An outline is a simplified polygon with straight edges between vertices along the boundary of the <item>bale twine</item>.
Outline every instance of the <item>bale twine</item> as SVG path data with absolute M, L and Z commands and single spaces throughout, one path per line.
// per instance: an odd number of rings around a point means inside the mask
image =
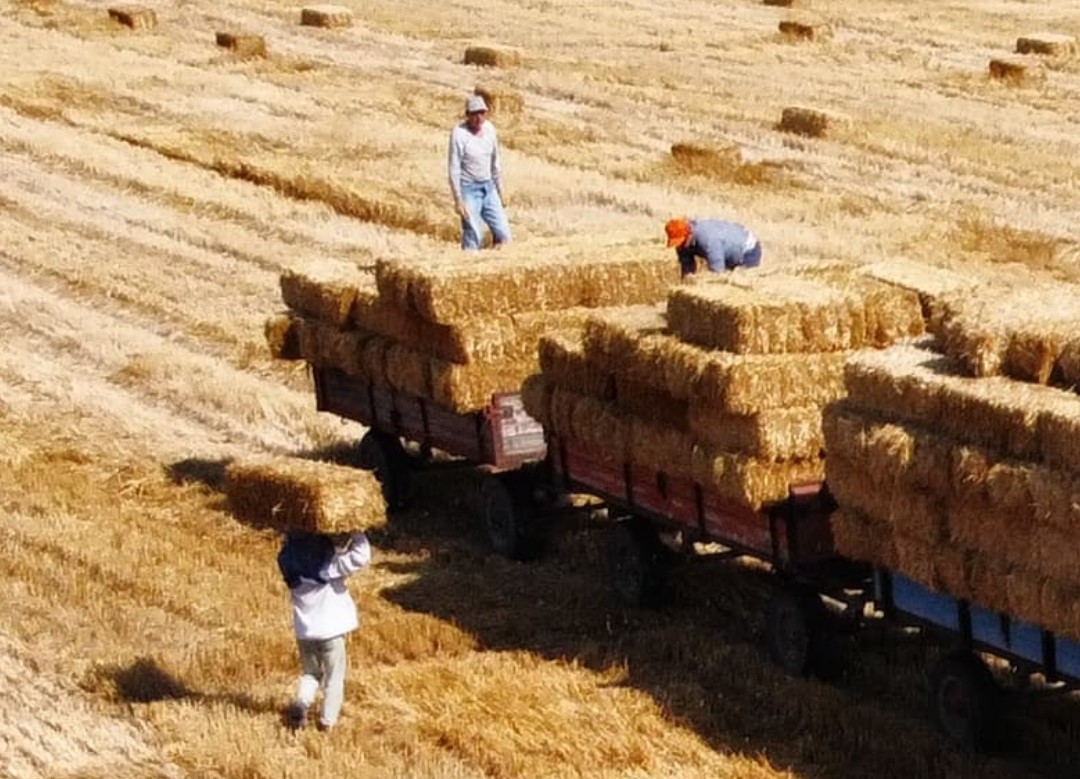
M 804 107 L 788 107 L 783 109 L 778 128 L 782 131 L 815 138 L 827 136 L 831 121 L 828 115 L 818 110 Z
M 1019 37 L 1016 42 L 1016 54 L 1033 54 L 1058 56 L 1072 54 L 1076 49 L 1076 40 L 1071 36 L 1046 32 L 1041 32 Z
M 148 29 L 157 26 L 156 13 L 151 9 L 139 6 L 118 6 L 108 8 L 108 14 L 110 18 L 132 29 Z
M 217 32 L 215 38 L 217 46 L 228 49 L 238 56 L 243 57 L 264 57 L 268 54 L 264 37 L 259 35 L 227 32 Z
M 338 28 L 352 26 L 352 10 L 346 7 L 334 5 L 318 5 L 303 8 L 301 12 L 301 25 L 328 28 Z
M 466 48 L 463 59 L 464 64 L 486 67 L 514 67 L 520 64 L 521 60 L 520 53 L 511 49 L 486 46 L 474 46 Z

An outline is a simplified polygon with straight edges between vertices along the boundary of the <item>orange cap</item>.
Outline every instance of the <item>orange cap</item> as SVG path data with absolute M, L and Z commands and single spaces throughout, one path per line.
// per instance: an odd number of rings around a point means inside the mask
M 668 248 L 682 245 L 689 237 L 691 233 L 690 223 L 685 219 L 679 218 L 670 220 L 665 224 L 665 231 L 667 235 L 667 244 Z

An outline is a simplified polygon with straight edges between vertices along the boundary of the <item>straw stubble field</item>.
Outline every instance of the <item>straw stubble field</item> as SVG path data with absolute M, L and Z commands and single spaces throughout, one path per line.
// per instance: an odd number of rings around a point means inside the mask
M 151 3 L 158 24 L 134 30 L 110 20 L 104 1 L 14 0 L 0 9 L 0 333 L 0 499 L 0 570 L 5 602 L 0 614 L 0 772 L 14 777 L 65 776 L 677 777 L 1066 776 L 1080 761 L 1075 701 L 1049 702 L 1011 723 L 1018 757 L 985 759 L 957 754 L 929 730 L 922 713 L 923 672 L 936 649 L 908 636 L 863 637 L 852 669 L 837 686 L 786 678 L 764 660 L 758 646 L 768 580 L 756 567 L 704 560 L 679 572 L 673 608 L 654 615 L 614 607 L 602 583 L 602 528 L 570 527 L 550 560 L 523 567 L 480 552 L 449 479 L 420 479 L 417 505 L 377 534 L 376 564 L 354 584 L 366 624 L 353 639 L 346 716 L 336 733 L 288 735 L 277 716 L 297 669 L 283 589 L 274 572 L 275 535 L 235 520 L 221 492 L 227 461 L 263 454 L 347 452 L 363 429 L 317 415 L 303 368 L 269 359 L 262 322 L 281 306 L 278 275 L 296 261 L 332 258 L 372 269 L 380 259 L 443 253 L 457 234 L 444 183 L 445 137 L 465 92 L 482 83 L 516 109 L 495 117 L 506 147 L 509 200 L 521 254 L 656 249 L 663 219 L 681 213 L 730 215 L 750 223 L 766 245 L 766 262 L 906 259 L 1028 282 L 1078 278 L 1076 106 L 1080 64 L 1062 55 L 1032 61 L 1045 77 L 1020 85 L 989 80 L 985 65 L 1035 28 L 1079 34 L 1071 4 L 815 2 L 832 35 L 801 43 L 777 34 L 786 11 L 751 1 L 683 3 L 677 15 L 651 0 L 582 8 L 568 1 L 440 4 L 422 0 L 352 4 L 354 24 L 337 30 L 300 26 L 300 7 L 242 0 Z M 777 132 L 781 110 L 799 102 L 843 117 L 819 140 Z M 494 42 L 520 53 L 516 66 L 483 70 L 462 64 L 465 48 Z M 266 57 L 241 57 L 214 43 L 221 30 L 264 36 Z M 724 154 L 671 156 L 678 143 L 725 149 Z

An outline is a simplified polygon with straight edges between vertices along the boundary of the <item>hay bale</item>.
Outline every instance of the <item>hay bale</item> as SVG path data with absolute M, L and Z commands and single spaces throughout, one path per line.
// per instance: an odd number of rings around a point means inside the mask
M 146 7 L 131 5 L 111 7 L 107 9 L 108 16 L 119 23 L 132 29 L 149 29 L 157 26 L 157 18 L 154 10 Z
M 939 302 L 940 315 L 934 323 L 936 336 L 942 350 L 966 367 L 970 374 L 976 376 L 1008 375 L 1021 380 L 1044 384 L 1052 380 L 1063 382 L 1070 357 L 1066 356 L 1066 366 L 1060 364 L 1061 357 L 1074 341 L 1080 341 L 1080 286 L 1056 282 L 1017 287 L 1001 285 L 985 285 L 943 297 Z
M 1062 347 L 1057 363 L 1057 369 L 1059 373 L 1058 382 L 1061 386 L 1080 392 L 1080 333 L 1075 337 L 1069 339 Z
M 421 398 L 433 398 L 432 360 L 425 354 L 412 349 L 400 343 L 390 342 L 386 349 L 385 356 L 386 379 L 390 386 L 401 392 Z
M 909 290 L 918 295 L 928 330 L 934 333 L 942 314 L 943 301 L 952 294 L 973 289 L 981 283 L 978 277 L 968 274 L 961 274 L 945 269 L 896 258 L 860 266 L 859 272 L 877 280 Z
M 666 316 L 661 306 L 651 305 L 639 305 L 608 308 L 594 312 L 584 322 L 582 333 L 582 344 L 584 356 L 592 363 L 610 372 L 624 370 L 631 360 L 630 356 L 639 340 L 645 336 L 665 333 L 667 328 Z M 648 381 L 648 373 L 643 372 L 636 377 L 643 382 Z
M 1074 53 L 1076 49 L 1076 40 L 1073 36 L 1048 32 L 1038 32 L 1033 34 L 1017 37 L 1015 51 L 1019 54 L 1032 54 L 1062 56 Z
M 703 444 L 695 444 L 692 454 L 692 477 L 704 488 L 713 491 L 722 498 L 755 510 L 787 499 L 792 485 L 819 482 L 824 479 L 824 460 L 820 458 L 779 462 L 772 462 L 721 451 Z
M 230 463 L 226 468 L 226 496 L 230 510 L 240 519 L 260 526 L 278 529 L 328 533 L 377 530 L 386 524 L 386 505 L 379 482 L 371 472 L 326 462 L 287 457 L 254 457 Z
M 762 0 L 763 5 L 767 6 L 789 8 L 796 6 L 801 0 Z
M 912 292 L 859 275 L 848 275 L 842 279 L 777 275 L 748 276 L 741 283 L 705 283 L 674 288 L 668 296 L 667 319 L 670 331 L 684 341 L 709 348 L 741 354 L 816 353 L 887 345 L 902 338 L 921 335 L 925 327 L 918 297 Z
M 492 310 L 507 314 L 542 311 L 556 311 L 579 307 L 591 308 L 661 302 L 672 285 L 678 283 L 678 266 L 668 258 L 639 250 L 618 252 L 592 250 L 586 253 L 563 256 L 554 253 L 546 255 L 524 244 L 512 244 L 491 257 L 470 257 L 468 262 L 415 262 L 387 261 L 376 264 L 376 283 L 384 298 L 430 321 L 450 324 L 471 318 L 489 317 Z
M 489 108 L 490 115 L 495 118 L 510 116 L 516 116 L 522 113 L 524 106 L 524 99 L 520 92 L 507 88 L 476 85 L 473 93 L 482 96 Z
M 1040 443 L 1040 458 L 1050 466 L 1080 475 L 1080 397 L 1072 394 L 1055 398 L 1056 402 L 1048 404 L 1041 409 L 1038 420 L 1038 439 Z
M 537 372 L 539 366 L 536 356 L 516 361 L 501 361 L 497 363 L 464 365 L 435 359 L 430 360 L 430 379 L 431 385 L 430 398 L 436 403 L 459 413 L 469 413 L 482 410 L 490 404 L 494 394 L 501 392 L 519 392 L 523 381 L 529 376 Z
M 687 426 L 695 441 L 727 451 L 746 455 L 768 461 L 814 458 L 821 456 L 824 445 L 821 408 L 817 406 L 777 409 L 746 415 L 730 414 L 709 403 L 695 402 L 688 405 Z
M 238 56 L 246 58 L 253 57 L 265 57 L 267 53 L 265 38 L 261 35 L 226 32 L 217 32 L 215 38 L 217 46 L 228 49 Z
M 539 361 L 541 370 L 545 378 L 555 385 L 585 395 L 608 401 L 613 400 L 615 395 L 614 376 L 595 362 L 587 360 L 585 354 L 580 333 L 555 333 L 539 338 Z
M 371 286 L 372 277 L 351 263 L 323 259 L 307 262 L 284 270 L 279 277 L 283 302 L 291 309 L 308 317 L 342 328 L 349 324 L 353 306 L 357 299 L 360 289 Z
M 525 410 L 530 416 L 546 428 L 553 430 L 551 410 L 552 397 L 555 390 L 555 384 L 543 374 L 535 374 L 526 378 L 522 383 L 521 392 L 522 403 Z
M 597 455 L 614 462 L 626 462 L 631 460 L 631 419 L 612 404 L 590 397 L 566 393 L 570 407 L 569 428 L 567 437 L 581 443 Z M 553 396 L 553 416 L 556 400 Z
M 463 63 L 467 65 L 475 65 L 483 67 L 515 67 L 521 64 L 521 55 L 519 51 L 513 49 L 483 45 L 467 47 L 464 53 Z
M 689 427 L 688 401 L 673 398 L 663 387 L 629 378 L 617 372 L 614 376 L 614 394 L 613 401 L 618 408 L 630 415 L 647 418 L 658 425 L 681 431 L 687 431 Z
M 302 326 L 302 319 L 291 313 L 283 313 L 268 318 L 264 325 L 264 333 L 271 355 L 274 359 L 293 360 L 303 359 L 300 342 L 300 334 Z
M 742 155 L 739 146 L 734 144 L 721 144 L 706 142 L 688 141 L 674 143 L 670 148 L 670 152 L 672 159 L 677 165 L 690 171 L 705 172 L 721 169 L 725 170 L 737 167 L 742 164 Z
M 671 476 L 692 478 L 692 464 L 693 441 L 687 432 L 654 420 L 632 415 L 624 418 L 628 420 L 628 458 L 631 463 L 647 467 Z
M 806 107 L 793 106 L 784 108 L 777 128 L 781 131 L 804 136 L 817 138 L 826 137 L 832 121 L 831 116 L 822 111 Z
M 787 19 L 779 21 L 778 32 L 786 38 L 793 40 L 824 40 L 832 37 L 832 29 L 830 25 L 820 22 L 815 22 L 804 20 Z
M 1030 67 L 1028 63 L 1014 58 L 992 58 L 988 64 L 989 77 L 1012 84 L 1021 84 L 1035 77 L 1038 71 Z
M 326 28 L 341 28 L 351 26 L 353 18 L 351 9 L 343 6 L 326 4 L 302 8 L 300 22 L 301 26 L 310 26 Z

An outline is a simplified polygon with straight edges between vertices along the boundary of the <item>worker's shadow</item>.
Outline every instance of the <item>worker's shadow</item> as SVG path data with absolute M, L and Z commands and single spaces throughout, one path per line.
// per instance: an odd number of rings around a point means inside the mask
M 89 690 L 126 703 L 147 703 L 184 700 L 207 704 L 223 703 L 254 713 L 262 714 L 270 712 L 279 713 L 280 703 L 273 700 L 256 698 L 247 694 L 205 692 L 193 689 L 169 672 L 161 668 L 154 659 L 142 657 L 127 665 L 115 664 L 98 666 L 89 672 L 83 683 L 83 687 Z

